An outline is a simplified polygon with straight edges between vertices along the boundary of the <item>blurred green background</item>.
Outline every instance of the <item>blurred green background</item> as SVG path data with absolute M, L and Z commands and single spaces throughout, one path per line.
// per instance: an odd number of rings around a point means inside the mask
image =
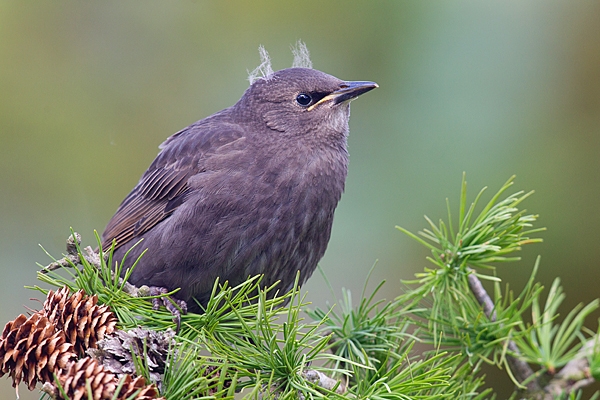
M 351 162 L 346 192 L 339 207 L 328 251 L 321 264 L 338 296 L 342 287 L 352 288 L 358 298 L 368 269 L 379 259 L 372 283 L 387 279 L 385 297 L 398 294 L 399 282 L 425 267 L 427 251 L 394 229 L 397 224 L 415 231 L 425 226 L 424 213 L 435 219 L 444 216 L 446 196 L 456 207 L 462 171 L 466 171 L 472 196 L 485 184 L 494 191 L 513 174 L 518 174 L 515 189 L 537 190 L 524 206 L 540 216 L 540 225 L 549 227 L 542 244 L 525 249 L 522 262 L 499 267 L 498 274 L 520 290 L 538 253 L 542 255 L 541 281 L 548 286 L 555 276 L 561 276 L 568 296 L 566 307 L 597 298 L 600 177 L 600 2 L 522 1 L 481 2 L 323 1 L 306 0 L 301 2 L 185 1 L 22 2 L 0 0 L 0 304 L 0 324 L 39 304 L 28 299 L 39 295 L 22 287 L 36 283 L 36 262 L 50 262 L 37 244 L 60 257 L 71 226 L 83 235 L 85 244 L 94 244 L 93 229 L 100 231 L 157 153 L 157 147 L 168 135 L 237 101 L 248 85 L 247 72 L 259 65 L 258 45 L 265 45 L 277 70 L 292 65 L 290 46 L 300 39 L 307 43 L 315 67 L 346 80 L 375 80 L 381 87 L 353 103 L 350 143 Z M 319 305 L 332 298 L 318 272 L 306 285 L 310 299 Z M 0 398 L 15 398 L 8 379 L 0 379 Z M 23 400 L 40 397 L 20 387 Z

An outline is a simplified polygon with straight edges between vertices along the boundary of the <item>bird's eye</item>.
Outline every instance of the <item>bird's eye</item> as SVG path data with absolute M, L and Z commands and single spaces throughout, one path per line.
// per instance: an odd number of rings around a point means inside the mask
M 297 103 L 302 106 L 307 106 L 311 103 L 312 99 L 312 98 L 309 94 L 303 93 L 301 93 L 297 95 L 296 100 Z

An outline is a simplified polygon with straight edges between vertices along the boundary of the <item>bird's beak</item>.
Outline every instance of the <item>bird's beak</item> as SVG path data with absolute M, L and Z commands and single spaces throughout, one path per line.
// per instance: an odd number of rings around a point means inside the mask
M 308 108 L 309 111 L 321 104 L 330 101 L 334 104 L 337 104 L 350 101 L 359 96 L 373 89 L 378 88 L 378 83 L 367 81 L 346 81 L 341 85 L 339 89 L 324 97 Z

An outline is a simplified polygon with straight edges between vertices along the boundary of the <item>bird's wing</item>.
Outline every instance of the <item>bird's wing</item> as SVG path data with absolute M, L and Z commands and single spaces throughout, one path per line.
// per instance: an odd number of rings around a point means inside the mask
M 229 124 L 219 124 L 215 125 L 193 125 L 175 134 L 166 140 L 161 146 L 162 150 L 132 191 L 122 202 L 115 214 L 109 222 L 102 236 L 103 247 L 108 248 L 115 239 L 117 248 L 134 238 L 142 235 L 158 223 L 172 214 L 179 206 L 185 202 L 191 190 L 188 182 L 191 177 L 203 172 L 206 164 L 209 159 L 222 151 L 234 142 L 241 141 L 244 137 L 243 133 L 238 126 Z

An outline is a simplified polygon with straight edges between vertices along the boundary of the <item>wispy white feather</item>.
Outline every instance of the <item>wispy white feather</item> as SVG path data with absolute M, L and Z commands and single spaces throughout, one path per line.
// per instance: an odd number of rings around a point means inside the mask
M 270 57 L 264 46 L 260 45 L 259 48 L 259 53 L 261 60 L 261 64 L 251 72 L 249 72 L 248 79 L 251 85 L 254 82 L 259 79 L 268 79 L 273 73 Z
M 294 57 L 292 67 L 312 68 L 312 62 L 310 58 L 310 54 L 308 49 L 305 43 L 300 40 L 298 40 L 295 46 L 292 46 L 291 49 Z

